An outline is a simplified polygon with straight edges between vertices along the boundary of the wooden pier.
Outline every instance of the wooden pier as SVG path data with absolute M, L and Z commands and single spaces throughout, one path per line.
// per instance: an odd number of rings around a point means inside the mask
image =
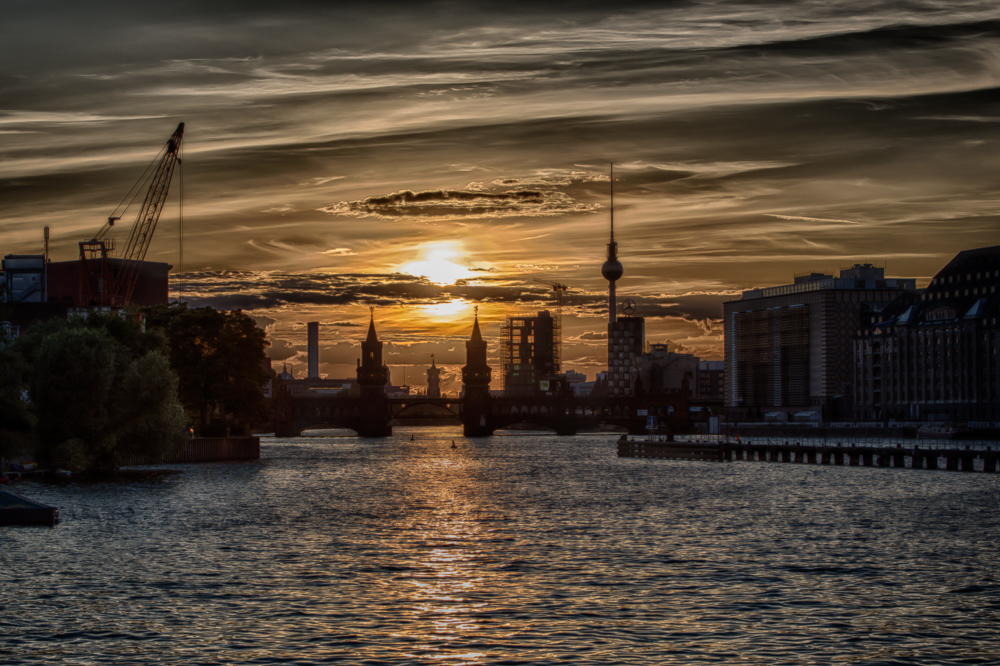
M 618 442 L 618 457 L 635 457 L 692 460 L 725 461 L 724 450 L 717 442 L 701 442 L 663 441 L 652 439 L 630 439 L 623 435 Z
M 916 444 L 909 446 L 898 444 L 892 446 L 845 444 L 826 444 L 753 442 L 709 441 L 671 441 L 666 438 L 629 439 L 623 436 L 618 442 L 618 456 L 633 457 L 720 461 L 751 461 L 824 465 L 878 467 L 996 473 L 1000 472 L 1000 451 L 993 448 L 949 447 L 927 448 Z

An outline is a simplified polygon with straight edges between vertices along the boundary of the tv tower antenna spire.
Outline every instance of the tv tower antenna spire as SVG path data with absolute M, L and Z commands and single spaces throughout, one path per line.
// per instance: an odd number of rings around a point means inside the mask
M 614 208 L 613 198 L 614 188 L 613 162 L 610 169 L 610 195 L 611 199 L 610 214 L 610 238 L 607 247 L 607 258 L 602 266 L 601 271 L 604 278 L 609 281 L 609 308 L 608 315 L 610 323 L 616 323 L 616 281 L 622 277 L 624 268 L 618 258 L 618 245 L 614 238 L 614 222 L 613 218 Z

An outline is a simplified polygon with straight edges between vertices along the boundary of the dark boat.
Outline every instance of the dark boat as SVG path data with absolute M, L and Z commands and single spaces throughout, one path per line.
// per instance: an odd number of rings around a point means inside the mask
M 8 491 L 0 491 L 0 526 L 7 525 L 40 525 L 53 526 L 59 522 L 58 508 L 42 504 Z

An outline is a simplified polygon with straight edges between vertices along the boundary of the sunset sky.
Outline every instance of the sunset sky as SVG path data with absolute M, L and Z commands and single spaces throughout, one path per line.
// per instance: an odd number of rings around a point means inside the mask
M 551 307 L 553 293 L 536 279 L 565 283 L 564 366 L 589 374 L 605 368 L 605 282 L 600 275 L 609 225 L 609 163 L 615 163 L 615 229 L 625 270 L 617 295 L 636 300 L 650 340 L 709 358 L 722 358 L 721 304 L 748 288 L 788 283 L 796 274 L 874 262 L 895 277 L 915 277 L 920 287 L 958 251 L 1000 243 L 1000 5 L 995 0 L 734 2 L 367 2 L 340 9 L 327 2 L 121 3 L 7 0 L 0 32 L 0 254 L 42 252 L 42 227 L 51 226 L 53 260 L 75 259 L 78 241 L 95 233 L 180 121 L 186 123 L 183 163 L 147 259 L 174 264 L 173 292 L 191 304 L 244 309 L 269 329 L 273 359 L 305 375 L 305 322 L 322 322 L 322 372 L 334 377 L 352 376 L 371 304 L 395 383 L 423 384 L 431 352 L 453 391 L 476 304 L 492 351 L 505 315 Z M 184 260 L 179 262 L 179 202 L 183 188 Z

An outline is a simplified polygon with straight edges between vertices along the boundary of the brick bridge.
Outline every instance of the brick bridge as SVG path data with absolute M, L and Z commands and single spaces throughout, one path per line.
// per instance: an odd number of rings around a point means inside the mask
M 313 391 L 294 391 L 284 382 L 278 380 L 275 387 L 276 435 L 284 437 L 296 436 L 310 428 L 346 428 L 368 437 L 390 436 L 393 424 L 462 424 L 465 436 L 490 436 L 497 430 L 518 426 L 533 426 L 552 430 L 561 435 L 572 435 L 581 430 L 595 430 L 601 427 L 616 426 L 634 434 L 646 433 L 647 415 L 656 415 L 659 423 L 677 431 L 689 429 L 687 391 L 680 390 L 639 397 L 578 397 L 564 382 L 551 392 L 534 396 L 492 396 L 489 392 L 491 370 L 486 363 L 486 347 L 476 317 L 471 338 L 467 343 L 467 363 L 462 370 L 464 395 L 460 398 L 434 398 L 421 396 L 390 398 L 384 394 L 387 372 L 382 364 L 382 343 L 378 340 L 372 318 L 358 368 L 359 395 L 329 394 Z

